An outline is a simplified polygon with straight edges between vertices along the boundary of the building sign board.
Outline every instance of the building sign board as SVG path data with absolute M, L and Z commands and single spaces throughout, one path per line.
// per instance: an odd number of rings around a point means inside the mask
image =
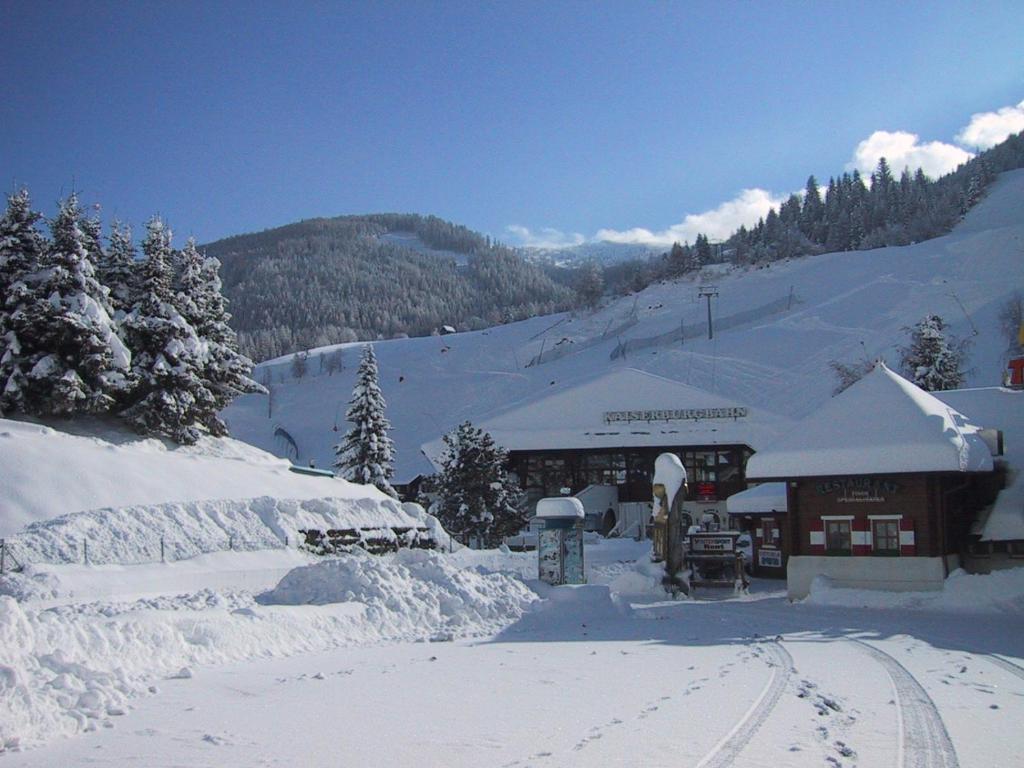
M 819 495 L 835 494 L 837 503 L 876 503 L 885 502 L 889 495 L 894 495 L 900 491 L 900 485 L 896 482 L 867 477 L 853 477 L 827 480 L 817 484 L 816 489 Z
M 721 535 L 691 534 L 690 549 L 693 554 L 722 554 L 734 552 L 735 535 Z
M 773 549 L 758 549 L 758 564 L 763 567 L 769 567 L 782 568 L 782 555 L 781 551 Z
M 748 413 L 748 407 L 725 407 L 717 408 L 672 409 L 646 410 L 613 411 L 605 412 L 603 416 L 605 423 L 642 421 L 643 422 L 716 419 L 733 419 L 746 417 Z

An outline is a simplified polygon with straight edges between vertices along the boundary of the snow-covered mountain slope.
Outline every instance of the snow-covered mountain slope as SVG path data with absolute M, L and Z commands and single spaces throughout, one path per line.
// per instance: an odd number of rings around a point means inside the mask
M 501 410 L 621 367 L 643 369 L 792 419 L 805 416 L 830 397 L 835 381 L 828 363 L 882 358 L 896 368 L 899 346 L 908 342 L 907 328 L 929 313 L 941 314 L 954 334 L 971 340 L 969 387 L 1000 384 L 1005 341 L 998 331 L 998 310 L 1014 292 L 1024 290 L 1024 169 L 1003 174 L 986 197 L 950 235 L 910 246 L 805 257 L 763 268 L 713 271 L 692 279 L 652 286 L 639 294 L 612 301 L 594 313 L 542 317 L 472 333 L 381 342 L 374 344 L 396 445 L 396 479 L 403 482 L 431 469 L 419 448 L 467 418 L 477 422 Z M 332 376 L 318 370 L 315 350 L 306 377 L 293 379 L 290 356 L 269 361 L 259 367 L 271 375 L 274 391 L 270 416 L 266 395 L 241 397 L 224 414 L 235 437 L 281 455 L 296 455 L 281 437 L 281 428 L 293 438 L 301 463 L 313 458 L 321 467 L 330 464 L 334 446 L 347 428 L 343 414 L 352 389 L 360 344 L 343 345 L 345 370 Z M 703 333 L 707 309 L 697 287 L 713 283 L 719 296 L 712 300 L 714 339 Z M 539 354 L 547 362 L 527 366 Z
M 157 439 L 145 439 L 105 422 L 67 423 L 80 434 L 71 434 L 38 424 L 0 419 L 0 476 L 3 490 L 0 496 L 0 536 L 9 536 L 28 524 L 74 513 L 104 508 L 149 507 L 174 503 L 182 506 L 183 514 L 229 515 L 242 512 L 186 503 L 231 500 L 249 500 L 266 497 L 282 500 L 338 499 L 355 509 L 385 508 L 401 516 L 399 505 L 372 487 L 356 485 L 335 478 L 300 475 L 289 471 L 290 463 L 237 440 L 207 438 L 190 447 L 178 447 Z M 206 521 L 226 530 L 218 520 Z

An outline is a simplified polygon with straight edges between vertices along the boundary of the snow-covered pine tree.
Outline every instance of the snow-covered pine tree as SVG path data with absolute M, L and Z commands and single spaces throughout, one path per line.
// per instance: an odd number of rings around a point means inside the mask
M 111 304 L 115 313 L 115 318 L 119 321 L 130 311 L 135 299 L 137 271 L 136 252 L 130 227 L 116 221 L 112 224 L 108 247 L 103 253 L 102 260 L 97 263 L 97 273 L 100 280 L 109 290 Z
M 902 370 L 912 382 L 926 391 L 937 391 L 959 388 L 964 382 L 966 374 L 962 369 L 968 343 L 945 335 L 946 324 L 940 316 L 932 314 L 925 317 L 912 328 L 907 329 L 911 335 L 910 345 L 900 348 Z
M 40 416 L 91 414 L 106 412 L 127 388 L 130 354 L 116 332 L 106 289 L 97 279 L 87 248 L 88 240 L 81 228 L 82 215 L 76 195 L 72 195 L 60 204 L 58 214 L 51 223 L 51 241 L 38 268 L 25 276 L 26 293 L 11 307 L 7 322 L 18 346 L 3 394 L 6 408 Z
M 236 334 L 229 325 L 230 315 L 227 310 L 227 302 L 222 293 L 219 272 L 220 262 L 214 258 L 206 258 L 198 251 L 194 238 L 190 238 L 178 255 L 177 262 L 181 270 L 178 278 L 177 307 L 207 348 L 202 373 L 203 387 L 212 394 L 212 408 L 200 412 L 200 420 L 210 433 L 219 436 L 227 435 L 227 428 L 217 414 L 241 393 L 266 393 L 265 389 L 251 378 L 253 362 L 239 352 Z
M 372 485 L 396 499 L 398 495 L 389 482 L 393 474 L 393 444 L 387 433 L 391 426 L 385 416 L 386 402 L 379 387 L 377 363 L 372 345 L 365 345 L 346 417 L 353 425 L 344 438 L 335 448 L 337 458 L 334 465 L 338 475 L 353 482 Z
M 522 508 L 522 493 L 506 470 L 507 452 L 496 444 L 490 434 L 474 426 L 467 420 L 443 438 L 446 447 L 442 460 L 442 468 L 436 479 L 437 500 L 431 507 L 431 513 L 438 517 L 445 529 L 464 542 L 486 547 L 498 546 L 505 537 L 516 534 L 526 524 L 528 516 Z
M 128 406 L 120 413 L 125 420 L 143 434 L 161 434 L 183 444 L 195 443 L 200 434 L 199 425 L 204 424 L 204 415 L 214 410 L 214 396 L 204 385 L 202 376 L 207 349 L 192 326 L 177 309 L 172 284 L 170 232 L 159 218 L 155 217 L 147 223 L 147 234 L 142 247 L 146 258 L 140 270 L 138 296 L 123 325 L 134 355 L 132 370 L 136 383 Z
M 17 336 L 9 323 L 10 312 L 31 293 L 26 281 L 27 276 L 39 269 L 47 244 L 37 225 L 42 217 L 38 212 L 32 210 L 28 190 L 21 190 L 8 197 L 7 207 L 0 221 L 0 413 L 6 408 L 4 392 L 9 385 L 13 396 L 24 384 L 24 374 L 20 361 L 21 348 Z

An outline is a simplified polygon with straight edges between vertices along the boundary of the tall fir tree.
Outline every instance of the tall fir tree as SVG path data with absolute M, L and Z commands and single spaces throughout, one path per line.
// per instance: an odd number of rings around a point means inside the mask
M 9 388 L 11 397 L 25 385 L 24 374 L 20 361 L 21 346 L 16 333 L 10 323 L 10 313 L 31 293 L 26 279 L 39 268 L 46 248 L 46 241 L 37 226 L 42 217 L 39 213 L 32 210 L 28 190 L 21 190 L 8 197 L 6 209 L 0 221 L 0 412 L 4 411 L 6 398 L 3 393 Z
M 138 266 L 131 228 L 116 221 L 112 224 L 108 248 L 103 251 L 102 258 L 97 264 L 97 273 L 100 280 L 109 290 L 111 304 L 115 313 L 115 318 L 119 321 L 129 312 L 136 298 Z
M 925 317 L 910 330 L 911 338 L 909 345 L 900 349 L 902 371 L 916 385 L 927 391 L 938 391 L 959 388 L 964 382 L 966 375 L 962 369 L 968 342 L 946 336 L 946 324 L 940 316 L 932 314 Z
M 136 383 L 129 404 L 120 415 L 142 434 L 160 434 L 186 445 L 196 442 L 206 421 L 206 414 L 215 411 L 213 394 L 204 386 L 202 375 L 207 349 L 192 326 L 175 306 L 176 298 L 173 289 L 171 234 L 158 217 L 147 223 L 147 234 L 143 242 L 144 263 L 141 268 L 138 296 L 124 323 L 126 335 L 135 354 L 132 369 Z
M 431 512 L 438 517 L 445 529 L 464 542 L 488 548 L 498 546 L 505 537 L 517 534 L 526 523 L 528 516 L 522 507 L 522 493 L 507 471 L 507 451 L 496 445 L 490 434 L 474 426 L 467 420 L 443 438 L 446 447 L 441 461 L 442 467 L 434 484 L 439 498 L 431 507 Z
M 76 195 L 72 195 L 60 204 L 58 214 L 51 223 L 51 241 L 38 268 L 24 277 L 22 294 L 9 309 L 7 324 L 16 341 L 7 351 L 17 347 L 4 366 L 7 379 L 3 394 L 4 408 L 40 416 L 64 416 L 104 413 L 127 388 L 130 354 L 116 332 L 106 289 L 96 278 L 94 266 L 88 252 L 88 235 L 81 229 L 82 215 Z
M 393 444 L 387 433 L 391 426 L 385 416 L 386 403 L 379 386 L 377 363 L 372 345 L 368 345 L 364 348 L 346 418 L 353 425 L 344 438 L 335 448 L 337 474 L 347 480 L 358 483 L 373 485 L 390 496 L 397 498 L 397 494 L 389 482 L 393 474 Z
M 180 270 L 176 303 L 180 312 L 194 329 L 207 349 L 201 375 L 204 387 L 212 396 L 212 407 L 201 412 L 201 421 L 210 433 L 221 437 L 227 434 L 227 428 L 216 412 L 226 407 L 237 395 L 251 393 L 265 393 L 266 389 L 251 378 L 253 363 L 238 351 L 237 336 L 229 324 L 230 319 L 219 276 L 220 262 L 214 258 L 205 258 L 198 250 L 194 239 L 190 238 L 177 257 Z

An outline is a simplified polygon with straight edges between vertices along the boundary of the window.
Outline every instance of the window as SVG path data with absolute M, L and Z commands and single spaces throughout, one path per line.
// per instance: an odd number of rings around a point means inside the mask
M 899 555 L 900 551 L 899 536 L 899 520 L 872 520 L 873 540 L 873 554 L 878 555 L 886 555 L 890 556 Z
M 852 555 L 851 534 L 851 520 L 825 520 L 826 547 L 826 553 L 832 555 Z
M 779 541 L 779 533 L 774 518 L 764 518 L 762 522 L 763 536 L 763 545 L 770 547 L 774 547 L 778 545 Z

